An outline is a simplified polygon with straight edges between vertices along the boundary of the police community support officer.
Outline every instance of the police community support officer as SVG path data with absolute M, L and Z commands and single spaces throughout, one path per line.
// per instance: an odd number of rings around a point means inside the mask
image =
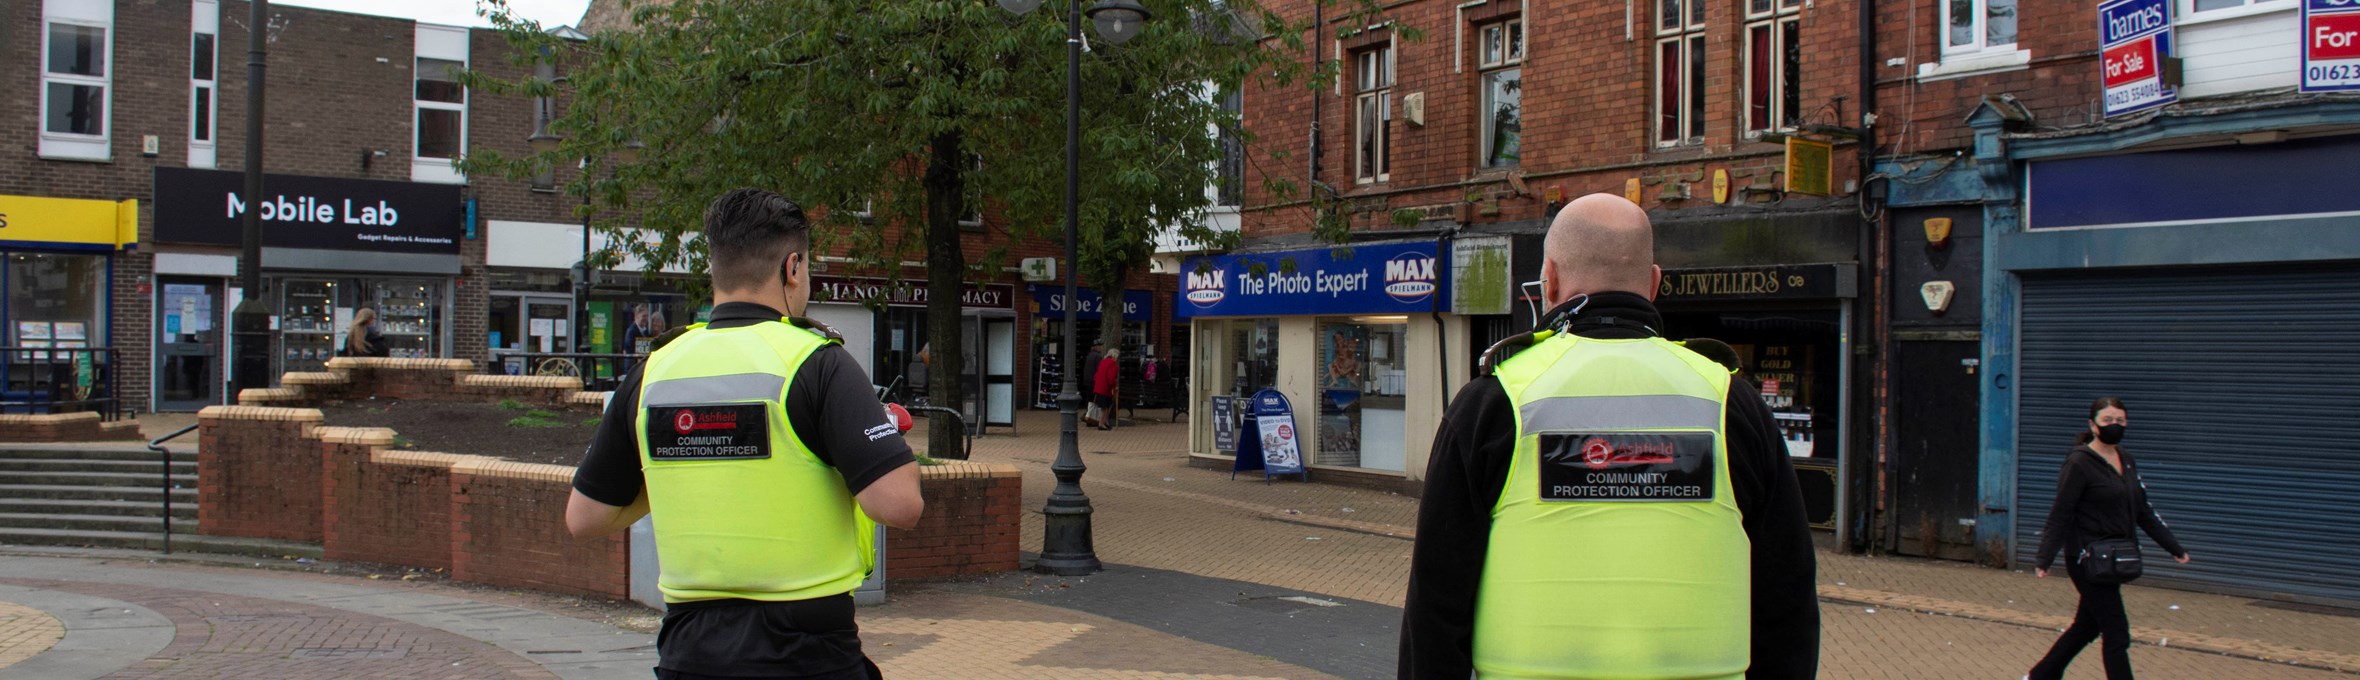
M 1599 194 L 1576 199 L 1557 216 L 1544 243 L 1543 296 L 1553 308 L 1539 331 L 1504 342 L 1484 357 L 1491 375 L 1472 381 L 1452 403 L 1435 441 L 1422 498 L 1402 635 L 1399 677 L 1424 679 L 1501 678 L 1805 678 L 1815 675 L 1819 624 L 1814 588 L 1815 557 L 1796 479 L 1768 408 L 1726 368 L 1660 338 L 1663 323 L 1651 300 L 1663 275 L 1652 259 L 1652 229 L 1643 210 L 1618 196 Z
M 652 512 L 666 609 L 658 639 L 658 678 L 752 677 L 829 679 L 879 677 L 861 650 L 851 593 L 871 569 L 874 522 L 905 529 L 917 523 L 923 508 L 914 456 L 875 398 L 869 379 L 831 330 L 799 318 L 810 296 L 808 220 L 794 202 L 764 190 L 738 189 L 717 200 L 707 212 L 705 233 L 716 303 L 709 324 L 687 331 L 658 350 L 620 386 L 577 473 L 566 524 L 576 536 L 600 536 L 623 528 Z

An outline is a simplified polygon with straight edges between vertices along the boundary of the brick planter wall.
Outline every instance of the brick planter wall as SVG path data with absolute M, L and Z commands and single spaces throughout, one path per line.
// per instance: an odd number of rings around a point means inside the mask
M 198 460 L 199 530 L 202 534 L 307 541 L 321 541 L 322 500 L 320 443 L 312 434 L 324 418 L 317 409 L 213 406 L 200 411 L 200 444 Z
M 141 437 L 136 421 L 103 422 L 100 414 L 95 412 L 81 412 L 60 414 L 12 414 L 0 415 L 0 443 L 49 443 L 105 441 L 139 441 Z
M 317 430 L 325 457 L 323 472 L 323 555 L 329 559 L 394 564 L 447 570 L 453 566 L 452 465 L 475 457 L 449 454 L 383 450 L 395 437 L 391 429 L 322 427 Z
M 1014 466 L 964 463 L 923 468 L 921 473 L 925 512 L 920 524 L 911 530 L 888 529 L 886 575 L 890 580 L 927 579 L 1006 572 L 1018 569 L 1022 495 L 1020 474 Z
M 461 359 L 405 359 L 340 357 L 327 362 L 328 371 L 288 373 L 282 376 L 280 388 L 248 389 L 239 393 L 240 404 L 297 407 L 319 407 L 346 401 L 372 398 L 435 401 L 459 401 L 491 403 L 511 398 L 533 406 L 562 406 L 575 403 L 583 385 L 578 378 L 547 376 L 513 376 L 476 374 L 476 363 Z
M 571 537 L 564 525 L 564 509 L 570 493 L 573 467 L 519 463 L 479 457 L 452 466 L 453 578 L 554 592 L 622 599 L 629 597 L 629 552 L 625 532 L 588 540 Z

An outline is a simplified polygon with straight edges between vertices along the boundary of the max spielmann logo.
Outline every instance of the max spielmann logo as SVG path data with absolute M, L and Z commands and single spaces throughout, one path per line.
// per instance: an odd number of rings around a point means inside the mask
M 1201 272 L 1191 272 L 1184 274 L 1185 296 L 1190 302 L 1200 308 L 1209 308 L 1218 304 L 1226 297 L 1224 270 L 1212 269 Z
M 1385 263 L 1385 293 L 1397 301 L 1409 304 L 1420 301 L 1432 295 L 1438 289 L 1437 260 L 1433 255 L 1414 253 L 1405 253 L 1394 257 Z

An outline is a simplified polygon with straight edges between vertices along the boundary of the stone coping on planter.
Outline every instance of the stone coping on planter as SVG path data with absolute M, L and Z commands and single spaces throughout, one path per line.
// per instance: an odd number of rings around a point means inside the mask
M 562 376 L 521 376 L 470 374 L 461 379 L 460 385 L 470 387 L 509 388 L 514 389 L 559 389 L 579 391 L 583 386 L 582 382 L 578 377 Z
M 393 445 L 396 432 L 390 428 L 362 427 L 323 426 L 313 430 L 312 436 L 326 443 L 381 447 Z
M 101 420 L 101 415 L 96 412 L 76 412 L 74 413 L 44 414 L 12 414 L 0 415 L 0 425 L 58 425 L 83 422 L 96 422 Z
M 569 403 L 573 405 L 594 406 L 604 407 L 606 400 L 613 392 L 607 391 L 592 392 L 588 391 L 578 391 L 568 397 Z
M 484 458 L 483 456 L 434 452 L 379 449 L 372 452 L 371 462 L 383 464 L 412 466 L 417 467 L 452 468 L 470 460 Z
M 337 372 L 290 372 L 282 375 L 281 384 L 292 386 L 317 385 L 329 385 L 342 383 L 348 380 L 347 375 Z
M 472 373 L 476 368 L 475 362 L 465 359 L 403 358 L 353 357 L 336 357 L 326 362 L 326 367 L 332 370 L 367 369 L 389 369 L 438 370 L 456 372 Z
M 273 421 L 291 421 L 317 423 L 324 421 L 324 414 L 320 409 L 236 405 L 238 406 L 217 405 L 206 407 L 198 412 L 199 419 L 219 419 Z
M 250 388 L 242 390 L 238 393 L 238 401 L 242 404 L 262 404 L 280 402 L 301 401 L 303 392 L 298 388 L 283 388 Z
M 523 463 L 481 456 L 470 456 L 468 460 L 457 461 L 452 467 L 452 473 L 489 477 L 500 477 L 571 483 L 576 468 L 550 464 Z
M 1021 478 L 1021 471 L 1012 465 L 1004 464 L 990 464 L 966 462 L 953 462 L 940 465 L 920 466 L 921 480 L 991 479 L 1004 478 Z

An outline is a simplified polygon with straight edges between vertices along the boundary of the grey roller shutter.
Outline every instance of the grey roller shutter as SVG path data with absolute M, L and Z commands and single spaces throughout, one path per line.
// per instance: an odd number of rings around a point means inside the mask
M 2130 427 L 2124 446 L 2140 464 L 2155 507 L 2197 560 L 2183 567 L 2157 555 L 2147 561 L 2152 575 L 2238 589 L 2360 601 L 2360 265 L 2347 263 L 2328 267 L 2280 267 L 2221 270 L 2120 271 L 2025 276 L 2019 325 L 2018 480 L 2015 514 L 2016 562 L 2031 563 L 2053 498 L 2056 476 L 2096 396 L 2120 396 L 2129 407 Z

